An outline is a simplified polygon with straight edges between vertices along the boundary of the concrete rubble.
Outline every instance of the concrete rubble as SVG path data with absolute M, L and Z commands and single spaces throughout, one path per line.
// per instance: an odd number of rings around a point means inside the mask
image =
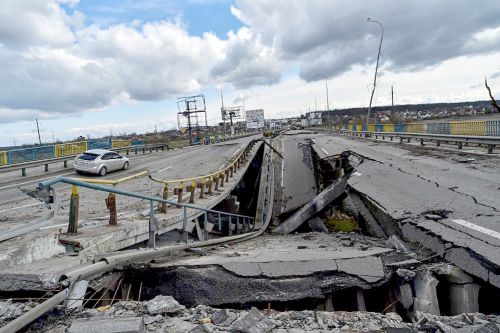
M 425 313 L 417 312 L 414 322 L 406 322 L 393 311 L 385 314 L 370 312 L 360 312 L 290 311 L 279 312 L 271 309 L 260 310 L 254 307 L 248 310 L 218 309 L 201 305 L 190 308 L 186 308 L 174 313 L 152 314 L 148 309 L 149 301 L 139 302 L 124 302 L 120 301 L 104 311 L 89 309 L 81 311 L 69 310 L 52 314 L 44 321 L 32 325 L 31 332 L 110 332 L 206 332 L 247 332 L 256 333 L 277 332 L 281 333 L 310 332 L 382 331 L 393 332 L 436 332 L 449 333 L 482 332 L 481 329 L 489 329 L 489 332 L 498 332 L 500 325 L 500 316 L 472 313 L 455 316 L 437 316 Z M 165 308 L 171 304 L 171 299 L 165 302 Z M 101 330 L 92 330 L 96 325 L 100 325 Z M 163 303 L 158 298 L 157 303 Z

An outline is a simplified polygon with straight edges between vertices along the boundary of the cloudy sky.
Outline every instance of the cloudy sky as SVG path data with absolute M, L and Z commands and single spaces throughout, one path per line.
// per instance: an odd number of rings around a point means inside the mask
M 374 103 L 382 106 L 390 102 L 390 86 L 394 86 L 396 103 L 446 102 L 488 99 L 482 82 L 487 76 L 495 94 L 500 96 L 500 0 L 232 0 L 142 0 L 1 0 L 0 13 L 0 145 L 36 142 L 35 117 L 40 120 L 42 140 L 67 139 L 82 135 L 98 136 L 113 133 L 154 131 L 155 124 L 160 130 L 177 127 L 177 97 L 202 93 L 207 97 L 209 123 L 220 122 L 220 87 L 224 87 L 225 105 L 241 105 L 244 101 L 247 108 L 264 108 L 268 117 L 284 117 L 303 113 L 310 109 L 326 108 L 325 79 L 328 83 L 331 108 L 367 106 L 381 29 L 378 25 L 365 21 L 369 16 L 383 23 L 385 29 L 380 75 Z

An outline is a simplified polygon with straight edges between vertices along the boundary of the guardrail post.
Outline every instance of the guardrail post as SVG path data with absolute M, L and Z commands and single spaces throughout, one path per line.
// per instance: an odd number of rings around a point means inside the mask
M 218 213 L 218 228 L 221 233 L 222 231 L 222 226 L 221 215 L 222 214 Z
M 228 169 L 224 171 L 226 178 L 226 180 L 224 181 L 228 182 L 229 180 L 229 169 Z
M 230 215 L 228 215 L 228 227 L 229 235 L 233 235 L 232 220 L 232 216 Z
M 220 183 L 220 187 L 223 187 L 224 185 L 224 173 L 220 174 L 219 177 L 221 182 Z
M 462 149 L 463 147 L 462 142 L 457 142 L 458 146 L 458 149 Z
M 424 146 L 424 139 L 420 139 L 420 146 Z
M 496 146 L 492 144 L 488 144 L 488 154 L 493 154 L 493 151 L 495 147 Z
M 201 180 L 197 185 L 198 188 L 200 188 L 200 193 L 199 198 L 201 199 L 205 198 L 204 197 L 205 184 L 204 179 L 201 179 Z
M 390 137 L 390 141 L 393 141 L 393 138 L 395 137 L 391 136 Z
M 190 192 L 190 196 L 189 203 L 194 203 L 194 194 L 196 187 L 196 185 L 194 181 L 193 181 L 191 185 L 187 186 L 186 190 Z
M 129 150 L 127 148 L 126 153 L 127 157 L 129 154 Z
M 410 143 L 411 139 L 410 137 L 407 137 L 407 143 Z
M 208 189 L 207 194 L 211 195 L 213 193 L 212 190 L 213 177 L 210 177 L 207 182 Z
M 403 137 L 400 137 L 400 144 L 404 143 L 403 142 Z
M 105 200 L 106 206 L 109 210 L 110 214 L 109 223 L 109 225 L 117 225 L 117 216 L 116 201 L 116 197 L 114 193 L 110 193 L 106 199 Z
M 239 216 L 237 216 L 236 219 L 236 234 L 238 234 L 239 219 Z
M 67 160 L 66 160 L 64 161 L 63 162 L 63 167 L 65 168 L 69 167 L 67 165 Z
M 168 203 L 162 202 L 158 204 L 158 211 L 161 213 L 167 213 L 167 204 Z M 169 199 L 168 198 L 168 186 L 169 185 L 165 184 L 163 189 L 162 198 L 165 200 Z
M 44 171 L 47 172 L 49 171 L 49 167 L 47 162 L 44 166 Z
M 142 153 L 145 154 L 145 148 L 142 148 Z
M 156 152 L 160 151 L 159 150 L 158 146 L 156 146 Z
M 135 155 L 137 155 L 137 148 L 135 148 L 134 151 Z
M 439 147 L 440 147 L 441 141 L 439 140 L 436 141 L 436 146 Z
M 229 175 L 232 179 L 233 175 L 233 166 L 230 166 L 229 171 Z
M 23 178 L 24 177 L 26 176 L 26 168 L 22 167 L 24 168 L 21 168 Z
M 155 217 L 154 214 L 154 208 L 153 200 L 150 200 L 150 206 L 149 227 L 149 232 L 148 247 L 151 248 L 155 248 L 156 232 L 158 229 L 158 222 Z
M 73 185 L 72 187 L 70 199 L 69 221 L 68 228 L 68 234 L 77 234 L 78 223 L 79 201 L 79 196 L 77 186 Z
M 177 195 L 178 197 L 178 201 L 177 199 L 178 203 L 177 208 L 178 208 L 181 206 L 179 205 L 182 201 L 182 194 L 183 190 L 183 186 L 181 183 L 180 187 L 176 188 L 174 188 L 174 195 Z

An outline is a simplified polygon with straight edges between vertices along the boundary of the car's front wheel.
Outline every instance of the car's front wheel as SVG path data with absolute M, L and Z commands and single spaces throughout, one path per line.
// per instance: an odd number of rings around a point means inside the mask
M 105 176 L 107 173 L 107 169 L 106 167 L 102 167 L 99 171 L 99 175 L 101 176 Z
M 123 170 L 127 170 L 129 167 L 129 162 L 127 162 L 129 161 L 125 162 L 123 166 Z

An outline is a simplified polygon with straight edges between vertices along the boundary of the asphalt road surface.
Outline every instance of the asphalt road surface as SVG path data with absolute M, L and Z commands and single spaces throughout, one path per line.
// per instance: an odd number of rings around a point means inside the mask
M 40 202 L 29 197 L 21 191 L 21 188 L 33 190 L 39 182 L 59 175 L 82 178 L 117 179 L 147 170 L 157 178 L 169 180 L 199 176 L 211 173 L 221 169 L 230 158 L 236 156 L 246 145 L 250 141 L 256 138 L 256 136 L 233 140 L 222 143 L 209 145 L 193 146 L 178 150 L 146 154 L 130 155 L 130 166 L 128 170 L 113 172 L 104 177 L 94 176 L 81 176 L 76 174 L 72 168 L 67 169 L 54 167 L 50 174 L 39 170 L 29 170 L 30 177 L 21 177 L 19 170 L 0 176 L 0 230 L 13 222 L 26 222 L 30 218 L 43 215 Z M 157 195 L 162 185 L 143 178 L 124 183 L 119 186 L 123 189 Z M 54 186 L 63 202 L 68 199 L 71 186 L 66 184 L 57 184 Z M 81 201 L 83 205 L 87 191 L 83 190 L 81 194 Z

